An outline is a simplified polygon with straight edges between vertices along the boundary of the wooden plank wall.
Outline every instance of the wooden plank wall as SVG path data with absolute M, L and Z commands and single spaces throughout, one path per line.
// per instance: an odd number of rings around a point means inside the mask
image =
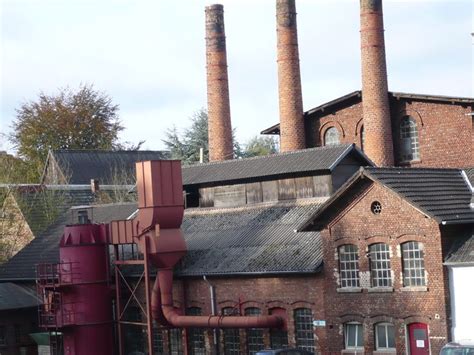
M 315 197 L 324 197 L 329 196 L 332 192 L 332 180 L 331 175 L 314 176 L 291 178 L 268 181 L 212 187 L 199 189 L 200 199 L 200 207 L 227 207 L 240 206 L 264 202 L 272 202 Z

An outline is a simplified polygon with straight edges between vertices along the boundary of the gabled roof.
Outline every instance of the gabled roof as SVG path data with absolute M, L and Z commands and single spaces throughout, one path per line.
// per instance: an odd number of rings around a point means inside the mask
M 6 283 L 0 283 L 0 311 L 13 310 L 18 309 L 29 308 L 38 306 L 38 300 L 35 294 L 25 288 L 24 288 L 13 283 L 8 282 Z
M 472 187 L 473 185 L 474 187 L 474 167 L 470 167 L 472 168 L 465 168 L 464 170 L 469 181 Z
M 345 144 L 341 145 L 320 147 L 265 156 L 242 159 L 238 159 L 207 163 L 183 167 L 183 185 L 192 185 L 216 183 L 229 183 L 235 181 L 249 179 L 267 179 L 278 176 L 284 175 L 331 171 L 348 155 L 352 155 L 361 162 L 361 165 L 373 165 L 369 158 L 353 144 Z
M 169 158 L 169 153 L 165 151 L 114 151 L 92 150 L 55 150 L 49 152 L 46 164 L 46 168 L 48 168 L 48 163 L 52 160 L 56 161 L 68 180 L 68 184 L 90 184 L 91 179 L 99 179 L 100 184 L 123 184 L 123 181 L 116 182 L 117 174 L 122 175 L 117 178 L 135 177 L 135 162 L 145 160 L 157 160 Z M 47 172 L 45 171 L 42 182 L 44 181 Z
M 474 229 L 473 229 L 468 233 L 456 243 L 452 247 L 444 263 L 445 265 L 449 265 L 456 266 L 454 265 L 463 266 L 474 266 Z
M 389 98 L 396 99 L 423 101 L 440 102 L 468 105 L 474 105 L 474 98 L 445 96 L 441 95 L 434 95 L 416 94 L 397 92 L 389 92 Z M 362 100 L 362 90 L 358 90 L 322 104 L 309 110 L 304 113 L 305 119 L 315 114 L 323 114 L 328 111 L 329 112 L 341 107 L 345 107 L 354 103 Z M 261 134 L 279 134 L 280 127 L 279 123 L 261 131 Z
M 333 204 L 355 185 L 363 179 L 367 178 L 374 182 L 379 183 L 397 194 L 418 209 L 441 224 L 465 224 L 474 223 L 474 209 L 470 209 L 471 195 L 471 190 L 463 176 L 462 170 L 456 169 L 412 168 L 362 168 L 339 189 L 300 229 L 304 230 L 316 221 L 325 211 L 329 211 Z
M 310 199 L 304 202 L 280 203 L 273 205 L 260 205 L 253 207 L 222 209 L 205 209 L 187 210 L 182 227 L 188 247 L 188 252 L 177 268 L 176 273 L 180 276 L 226 275 L 309 273 L 314 273 L 319 271 L 322 265 L 322 242 L 318 232 L 307 232 L 297 233 L 296 229 L 319 208 L 323 200 L 319 199 Z
M 49 225 L 47 229 L 35 236 L 35 238 L 7 262 L 0 265 L 0 280 L 35 280 L 35 265 L 39 263 L 56 263 L 59 259 L 59 242 L 66 225 L 72 223 L 70 210 L 65 208 L 53 223 Z M 94 206 L 92 214 L 93 221 L 98 223 L 105 222 L 109 222 L 115 219 L 125 219 L 136 210 L 136 203 L 123 203 L 121 204 L 113 204 Z M 87 203 L 75 203 L 78 204 L 87 205 Z

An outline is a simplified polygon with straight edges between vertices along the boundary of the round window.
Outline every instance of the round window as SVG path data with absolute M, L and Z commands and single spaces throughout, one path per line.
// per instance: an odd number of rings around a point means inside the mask
M 381 213 L 382 207 L 380 202 L 376 201 L 373 201 L 371 205 L 371 209 L 372 213 L 377 215 Z

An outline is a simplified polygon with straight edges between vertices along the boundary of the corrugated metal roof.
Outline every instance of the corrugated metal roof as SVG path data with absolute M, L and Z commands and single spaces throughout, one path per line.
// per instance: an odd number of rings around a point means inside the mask
M 464 169 L 465 172 L 468 179 L 469 179 L 471 186 L 473 186 L 474 188 L 474 167 L 470 167 L 472 168 L 468 168 Z
M 264 205 L 246 208 L 199 210 L 187 212 L 182 226 L 188 246 L 188 252 L 176 270 L 178 276 L 227 275 L 264 273 L 268 274 L 277 273 L 294 273 L 317 272 L 322 264 L 322 245 L 320 236 L 318 232 L 295 232 L 297 228 L 318 209 L 323 200 L 313 199 L 305 202 L 286 203 L 269 206 Z
M 38 304 L 38 300 L 35 294 L 29 290 L 26 289 L 13 283 L 8 282 L 6 283 L 0 283 L 0 311 L 19 309 L 26 308 L 36 307 Z
M 363 163 L 360 165 L 374 165 L 354 144 L 344 144 L 342 145 L 320 147 L 259 157 L 221 161 L 183 167 L 183 184 L 187 185 L 213 183 L 220 183 L 246 179 L 267 178 L 274 176 L 322 171 L 330 171 L 347 155 L 352 154 Z
M 112 151 L 90 150 L 55 150 L 50 152 L 63 171 L 67 175 L 69 184 L 90 184 L 91 179 L 99 179 L 100 184 L 124 184 L 124 182 L 115 180 L 129 177 L 133 178 L 135 175 L 135 162 L 143 160 L 157 160 L 169 158 L 169 153 L 165 151 Z

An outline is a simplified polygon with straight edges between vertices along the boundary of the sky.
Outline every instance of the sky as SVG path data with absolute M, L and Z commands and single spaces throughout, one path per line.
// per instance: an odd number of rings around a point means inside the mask
M 0 0 L 0 133 L 10 133 L 16 110 L 24 102 L 35 100 L 40 92 L 55 94 L 61 88 L 77 89 L 81 84 L 92 84 L 94 88 L 107 94 L 120 108 L 119 114 L 125 129 L 121 134 L 120 140 L 136 143 L 145 139 L 142 149 L 164 149 L 164 132 L 175 125 L 180 130 L 189 125 L 192 114 L 206 105 L 205 30 L 204 7 L 215 2 L 205 0 Z M 385 34 L 389 90 L 413 93 L 473 97 L 473 2 L 469 0 L 384 0 Z M 278 122 L 278 99 L 276 49 L 275 0 L 221 0 L 224 4 L 232 123 L 239 142 L 243 143 L 264 129 Z M 309 109 L 361 88 L 360 67 L 359 14 L 358 0 L 296 0 L 304 110 Z M 0 150 L 14 151 L 11 144 L 0 138 Z

